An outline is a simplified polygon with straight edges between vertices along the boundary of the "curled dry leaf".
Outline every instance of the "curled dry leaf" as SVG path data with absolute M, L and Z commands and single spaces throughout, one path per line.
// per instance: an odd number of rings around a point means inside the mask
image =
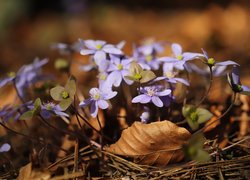
M 17 180 L 49 180 L 50 178 L 50 173 L 48 171 L 36 170 L 32 169 L 32 163 L 28 163 L 28 164 L 22 167 L 21 168 L 19 172 L 19 177 L 18 175 Z
M 188 141 L 191 136 L 191 134 L 184 128 L 176 126 L 174 123 L 165 120 L 165 121 L 150 123 L 152 124 L 143 124 L 140 122 L 136 122 L 130 127 L 123 131 L 120 139 L 116 143 L 109 146 L 105 150 L 115 154 L 134 158 L 135 162 L 137 163 L 149 165 L 164 166 L 170 163 L 178 162 L 182 160 L 184 156 L 181 147 Z

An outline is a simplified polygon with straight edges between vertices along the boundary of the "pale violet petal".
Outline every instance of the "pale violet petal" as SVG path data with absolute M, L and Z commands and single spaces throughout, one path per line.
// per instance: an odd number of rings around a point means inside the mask
M 163 107 L 163 103 L 159 97 L 155 96 L 153 96 L 152 99 L 153 104 L 154 104 L 158 107 Z

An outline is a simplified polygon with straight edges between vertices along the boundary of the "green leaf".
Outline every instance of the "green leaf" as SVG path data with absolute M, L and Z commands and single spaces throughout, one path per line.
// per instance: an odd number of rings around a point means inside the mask
M 32 119 L 34 115 L 34 111 L 32 110 L 30 110 L 26 112 L 21 115 L 19 119 L 22 120 L 28 120 Z
M 51 89 L 50 90 L 50 94 L 53 99 L 57 101 L 61 101 L 62 99 L 61 94 L 65 89 L 65 88 L 61 86 L 57 86 Z
M 156 78 L 156 75 L 154 74 L 155 73 L 149 70 L 145 70 L 147 71 L 142 71 L 141 74 L 142 78 L 140 80 L 141 83 L 146 83 Z
M 74 79 L 70 79 L 70 81 L 69 79 L 65 86 L 65 90 L 68 92 L 70 97 L 73 98 L 74 98 L 74 96 L 76 92 L 76 81 Z
M 198 114 L 199 118 L 198 119 L 198 123 L 200 124 L 205 122 L 213 117 L 213 114 L 209 111 L 207 109 L 201 108 L 197 108 L 196 111 Z
M 199 124 L 198 121 L 193 121 L 193 119 L 189 118 L 187 118 L 187 122 L 189 126 L 190 126 L 192 130 L 195 130 L 199 128 Z
M 186 119 L 190 113 L 194 108 L 190 105 L 185 105 L 184 107 L 183 105 L 182 112 L 183 115 Z
M 191 159 L 200 162 L 204 162 L 209 161 L 210 157 L 208 153 L 204 150 L 203 149 L 203 144 L 205 143 L 205 139 L 203 135 L 201 134 L 196 134 L 191 137 L 188 143 L 188 145 L 184 146 L 183 149 L 186 156 Z
M 131 61 L 129 72 L 130 70 L 130 75 L 133 76 L 136 74 L 140 74 L 143 70 L 142 68 L 137 62 L 133 61 L 132 63 Z
M 206 162 L 210 160 L 210 158 L 209 153 L 201 149 L 198 149 L 197 152 L 193 158 L 195 160 L 198 162 Z
M 36 109 L 40 108 L 42 103 L 41 104 L 41 99 L 39 98 L 37 98 L 34 103 L 34 109 Z
M 70 98 L 66 98 L 68 99 L 63 99 L 59 104 L 60 108 L 61 106 L 62 111 L 65 111 L 71 104 L 73 100 Z

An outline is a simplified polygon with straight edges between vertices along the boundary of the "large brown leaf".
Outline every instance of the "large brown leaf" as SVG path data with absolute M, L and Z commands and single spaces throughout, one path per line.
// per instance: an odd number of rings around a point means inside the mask
M 183 159 L 184 155 L 181 149 L 182 145 L 186 143 L 189 139 L 191 135 L 185 128 L 178 127 L 173 123 L 169 121 L 163 121 L 159 122 L 155 122 L 150 124 L 143 124 L 139 122 L 135 122 L 132 126 L 123 131 L 120 139 L 115 143 L 104 149 L 115 154 L 120 155 L 126 156 L 134 158 L 135 162 L 142 164 L 161 166 L 164 166 L 170 163 L 178 162 Z

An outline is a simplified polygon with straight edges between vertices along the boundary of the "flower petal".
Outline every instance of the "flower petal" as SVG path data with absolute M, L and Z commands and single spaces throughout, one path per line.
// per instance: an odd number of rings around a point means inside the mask
M 86 40 L 85 39 L 84 44 L 88 49 L 92 50 L 96 50 L 97 49 L 96 45 L 97 47 L 97 43 L 93 40 Z
M 135 97 L 132 99 L 132 103 L 140 103 L 144 104 L 150 102 L 151 99 L 148 95 L 142 94 L 140 95 L 139 95 Z
M 156 96 L 166 96 L 170 94 L 171 92 L 171 90 L 170 89 L 166 89 L 160 92 L 155 93 L 158 95 Z
M 238 65 L 239 67 L 239 64 L 233 61 L 230 60 L 221 62 L 214 64 L 217 66 L 223 66 L 234 65 Z
M 183 54 L 182 53 L 182 47 L 179 45 L 181 44 L 173 43 L 171 46 L 173 52 L 175 56 Z
M 123 54 L 123 52 L 119 49 L 113 46 L 111 46 L 107 45 L 103 47 L 103 51 L 105 51 L 107 53 L 119 55 Z
M 108 101 L 103 100 L 99 100 L 97 101 L 99 108 L 103 109 L 107 109 L 109 105 L 107 102 Z
M 102 60 L 106 60 L 106 56 L 105 52 L 100 50 L 101 51 L 96 51 L 96 53 L 94 55 L 94 59 L 96 64 L 99 65 L 100 65 L 100 64 Z
M 98 112 L 98 105 L 96 101 L 94 101 L 91 105 L 91 106 L 90 110 L 91 116 L 95 118 L 97 116 Z
M 152 99 L 153 104 L 154 104 L 158 107 L 163 107 L 163 103 L 159 97 L 155 96 L 153 96 Z
M 240 94 L 249 95 L 250 95 L 250 87 L 242 85 L 243 86 L 241 86 L 243 90 L 242 89 L 242 93 L 241 91 Z
M 81 56 L 82 55 L 88 55 L 96 53 L 95 52 L 95 50 L 83 49 L 80 51 Z

